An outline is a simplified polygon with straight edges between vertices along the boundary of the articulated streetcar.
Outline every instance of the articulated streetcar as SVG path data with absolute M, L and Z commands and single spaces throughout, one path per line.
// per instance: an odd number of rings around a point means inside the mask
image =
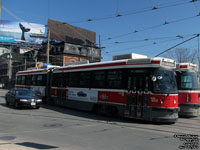
M 199 67 L 195 64 L 189 63 L 180 63 L 178 64 L 177 65 L 176 71 L 177 77 L 178 90 L 179 96 L 179 104 L 180 110 L 179 115 L 185 117 L 196 117 L 200 115 L 200 97 L 199 82 L 197 78 L 198 68 Z
M 130 59 L 118 60 L 107 62 L 90 63 L 78 65 L 72 65 L 56 68 L 52 71 L 46 71 L 48 80 L 45 79 L 48 83 L 46 88 L 49 94 L 46 95 L 47 102 L 53 104 L 77 109 L 81 110 L 94 111 L 111 115 L 117 115 L 128 118 L 133 118 L 158 122 L 165 122 L 174 123 L 178 118 L 178 92 L 174 70 L 176 67 L 176 63 L 174 60 L 165 58 L 138 58 L 136 59 Z

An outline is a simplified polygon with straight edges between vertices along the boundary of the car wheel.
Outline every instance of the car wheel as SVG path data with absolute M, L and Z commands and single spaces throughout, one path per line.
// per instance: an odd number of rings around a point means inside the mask
M 9 106 L 9 103 L 6 99 L 6 105 Z
M 9 103 L 6 97 L 5 99 L 6 105 L 9 106 Z
M 18 109 L 19 107 L 19 105 L 17 101 L 15 101 L 14 106 L 15 109 Z

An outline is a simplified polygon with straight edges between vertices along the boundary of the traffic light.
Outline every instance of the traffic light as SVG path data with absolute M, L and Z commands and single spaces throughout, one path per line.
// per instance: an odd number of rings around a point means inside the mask
M 39 61 L 38 63 L 37 61 L 36 66 L 38 68 L 41 66 Z

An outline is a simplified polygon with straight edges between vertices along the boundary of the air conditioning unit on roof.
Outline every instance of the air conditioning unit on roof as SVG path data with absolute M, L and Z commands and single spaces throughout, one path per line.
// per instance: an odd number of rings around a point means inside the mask
M 127 54 L 117 55 L 113 56 L 112 60 L 115 61 L 113 60 L 117 60 L 130 59 L 134 59 L 143 58 L 147 58 L 147 56 L 139 54 L 133 53 L 129 53 L 131 54 Z

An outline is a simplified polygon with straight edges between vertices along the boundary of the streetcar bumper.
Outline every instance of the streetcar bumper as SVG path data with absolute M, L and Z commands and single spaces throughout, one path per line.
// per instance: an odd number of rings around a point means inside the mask
M 170 108 L 156 107 L 152 107 L 151 110 L 151 116 L 150 116 L 152 121 L 154 122 L 167 123 L 175 123 L 178 119 L 178 108 Z
M 184 117 L 198 117 L 200 114 L 200 104 L 199 103 L 195 104 L 187 103 L 188 104 L 184 103 L 186 104 L 179 104 L 180 109 L 179 116 Z

